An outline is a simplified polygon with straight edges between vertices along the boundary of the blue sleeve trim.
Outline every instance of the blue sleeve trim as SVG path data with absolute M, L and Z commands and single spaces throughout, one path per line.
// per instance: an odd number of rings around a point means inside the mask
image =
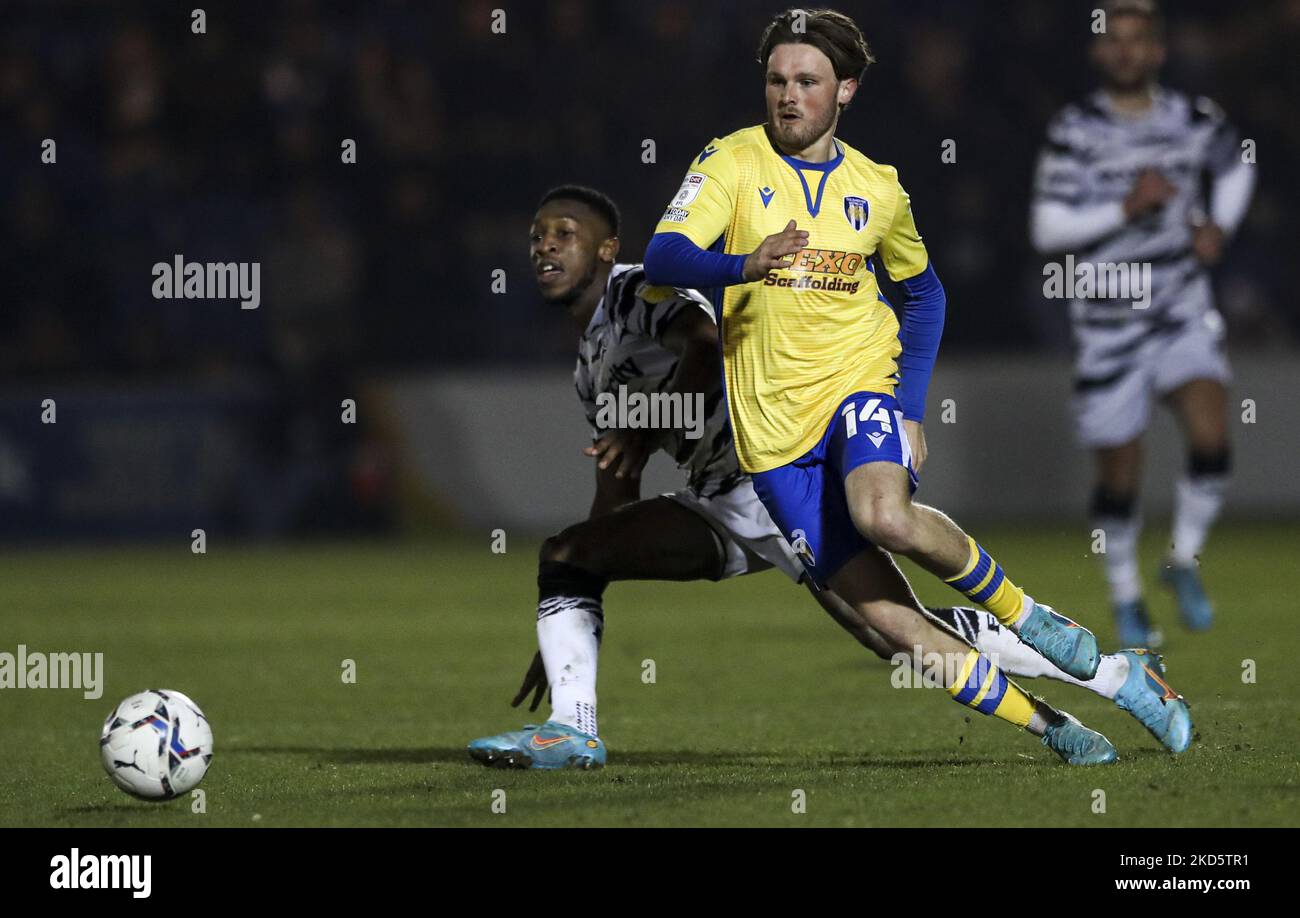
M 932 266 L 928 266 L 923 272 L 900 283 L 906 294 L 900 325 L 901 356 L 899 360 L 900 386 L 896 394 L 906 419 L 920 421 L 924 418 L 927 392 L 942 336 L 946 307 L 946 297 L 942 286 Z
M 662 232 L 654 235 L 647 248 L 644 259 L 645 278 L 652 284 L 680 287 L 707 288 L 723 287 L 743 283 L 743 268 L 746 255 L 720 253 L 702 249 L 682 233 Z

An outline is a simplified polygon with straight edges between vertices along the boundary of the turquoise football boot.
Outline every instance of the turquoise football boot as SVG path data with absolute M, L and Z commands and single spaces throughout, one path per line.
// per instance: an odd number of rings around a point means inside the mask
M 521 730 L 472 740 L 467 747 L 470 756 L 481 763 L 492 767 L 526 769 L 598 769 L 606 764 L 606 747 L 599 738 L 584 734 L 567 725 L 549 721 L 541 725 L 527 725 Z
M 1175 565 L 1166 561 L 1161 567 L 1159 574 L 1161 582 L 1173 590 L 1176 598 L 1180 614 L 1185 625 L 1190 631 L 1207 631 L 1213 624 L 1213 607 L 1204 589 L 1197 566 Z
M 1164 666 L 1161 656 L 1144 649 L 1130 649 L 1117 652 L 1129 661 L 1130 671 L 1115 699 L 1116 705 L 1136 718 L 1165 748 L 1176 754 L 1184 752 L 1191 745 L 1193 725 L 1187 703 L 1163 680 Z
M 1043 745 L 1055 752 L 1069 765 L 1100 765 L 1114 763 L 1118 757 L 1117 751 L 1107 738 L 1085 726 L 1071 715 L 1062 713 L 1062 718 L 1049 726 L 1042 737 Z
M 1059 668 L 1078 679 L 1089 680 L 1095 676 L 1100 659 L 1096 638 L 1090 631 L 1058 613 L 1049 606 L 1035 602 L 1033 609 L 1017 633 L 1019 638 Z
M 1115 603 L 1113 607 L 1117 639 L 1120 646 L 1131 647 L 1158 648 L 1163 642 L 1163 634 L 1152 626 L 1143 600 L 1139 599 L 1127 602 Z

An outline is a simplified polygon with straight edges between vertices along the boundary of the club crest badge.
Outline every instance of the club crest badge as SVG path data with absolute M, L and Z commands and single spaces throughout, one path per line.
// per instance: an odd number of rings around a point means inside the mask
M 844 196 L 844 210 L 846 218 L 855 231 L 860 231 L 867 225 L 869 212 L 869 204 L 864 198 L 856 196 Z

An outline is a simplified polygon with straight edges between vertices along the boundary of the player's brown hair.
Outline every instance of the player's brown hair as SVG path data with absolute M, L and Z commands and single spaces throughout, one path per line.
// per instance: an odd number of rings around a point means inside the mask
M 765 29 L 760 39 L 757 61 L 765 67 L 774 47 L 780 44 L 805 43 L 816 47 L 831 61 L 836 78 L 840 80 L 852 78 L 861 81 L 866 70 L 875 60 L 860 30 L 852 18 L 835 10 L 791 8 L 775 17 Z

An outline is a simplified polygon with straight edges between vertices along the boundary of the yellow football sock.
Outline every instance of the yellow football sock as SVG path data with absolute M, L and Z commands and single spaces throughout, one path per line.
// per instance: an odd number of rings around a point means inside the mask
M 975 540 L 968 536 L 970 555 L 969 561 L 959 574 L 944 580 L 950 585 L 984 607 L 1004 625 L 1011 625 L 1021 616 L 1025 600 L 1025 592 L 1004 575 L 1001 568 Z
M 1032 697 L 1004 675 L 992 661 L 976 649 L 972 648 L 964 660 L 956 679 L 946 690 L 957 701 L 975 709 L 982 713 L 994 716 L 1022 728 L 1028 725 L 1035 709 L 1035 703 Z

